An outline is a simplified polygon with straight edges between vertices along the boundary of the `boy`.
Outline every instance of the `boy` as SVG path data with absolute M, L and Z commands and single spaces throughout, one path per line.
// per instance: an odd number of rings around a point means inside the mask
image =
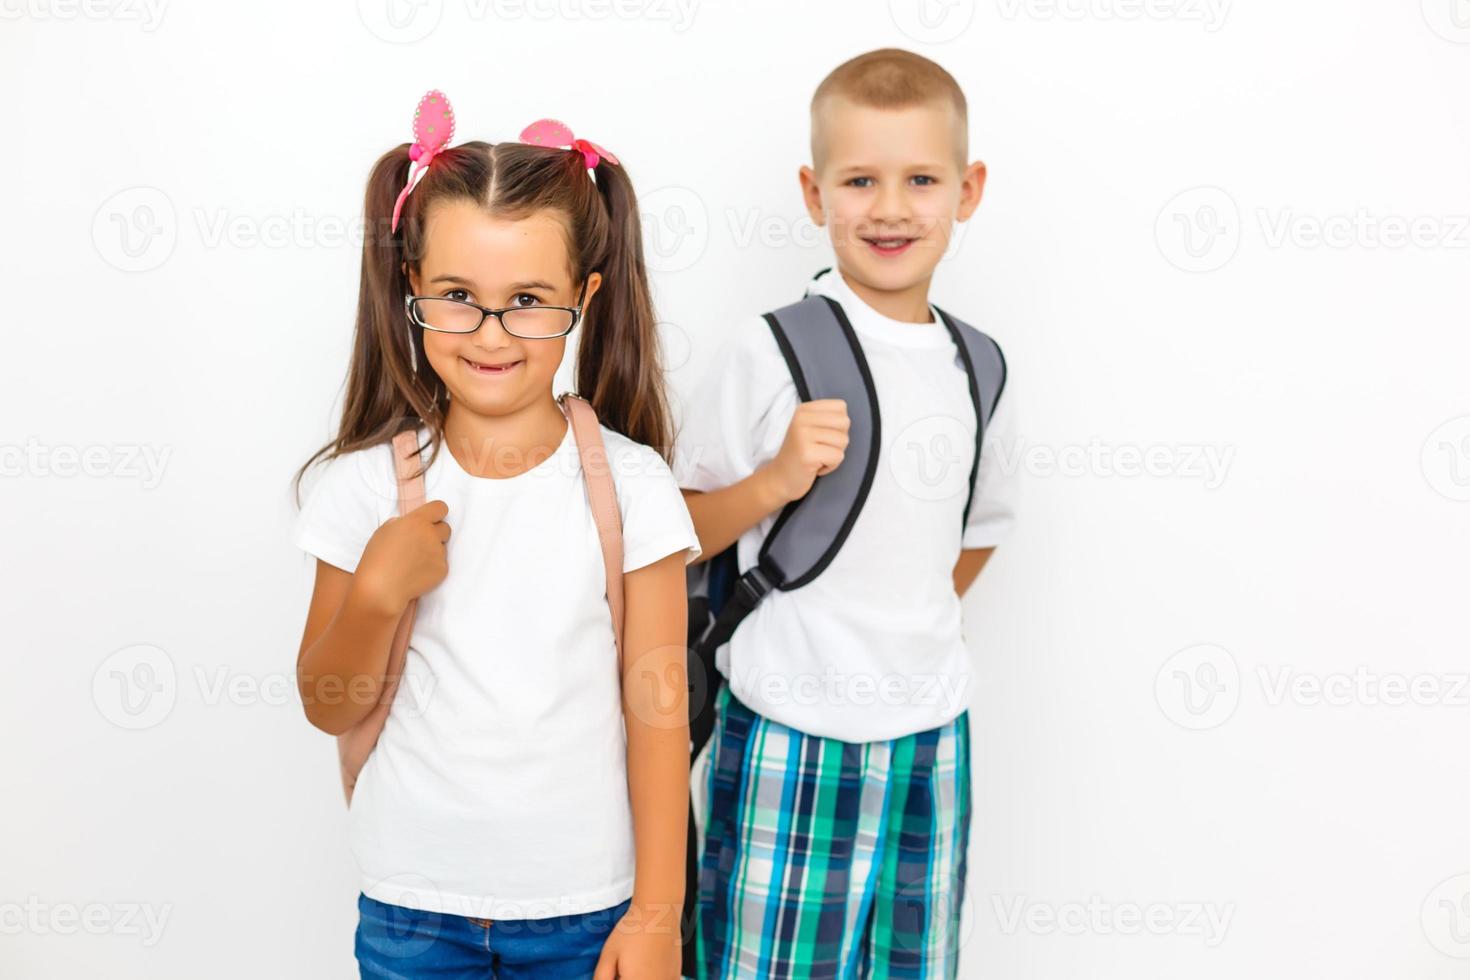
M 954 977 L 970 815 L 968 714 L 969 658 L 962 636 L 960 600 L 1013 520 L 1014 476 L 999 462 L 1010 448 L 1013 411 L 998 346 L 972 330 L 994 355 L 991 387 L 981 399 L 955 326 L 928 304 L 929 283 L 957 222 L 968 219 L 981 200 L 986 167 L 968 160 L 965 96 L 948 72 L 917 54 L 886 48 L 847 61 L 824 79 L 812 99 L 812 164 L 799 175 L 812 220 L 828 229 L 838 268 L 817 275 L 807 293 L 827 297 L 855 348 L 875 404 L 801 396 L 812 379 L 793 377 L 790 340 L 769 317 L 741 325 L 687 413 L 676 468 L 707 559 L 736 543 L 739 571 L 756 584 L 748 613 L 716 655 L 727 684 L 717 696 L 700 870 L 698 956 L 702 977 Z M 857 517 L 840 523 L 834 547 L 809 574 L 768 584 L 750 570 L 766 563 L 761 547 L 782 512 L 855 457 L 862 447 Z M 867 443 L 850 445 L 855 408 L 861 408 Z M 980 432 L 977 406 L 992 414 Z

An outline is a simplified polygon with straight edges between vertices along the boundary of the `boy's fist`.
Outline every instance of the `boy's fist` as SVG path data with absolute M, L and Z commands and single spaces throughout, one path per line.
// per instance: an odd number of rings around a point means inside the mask
M 378 528 L 369 540 L 354 576 L 354 582 L 376 603 L 394 612 L 403 610 L 409 602 L 435 587 L 447 577 L 447 543 L 451 527 L 443 520 L 447 515 L 447 504 L 441 500 L 432 500 L 402 516 L 389 519 Z
M 800 403 L 797 407 L 777 456 L 767 465 L 772 486 L 783 503 L 801 499 L 808 492 L 817 477 L 831 472 L 843 461 L 848 443 L 849 421 L 845 401 L 841 399 L 819 399 Z

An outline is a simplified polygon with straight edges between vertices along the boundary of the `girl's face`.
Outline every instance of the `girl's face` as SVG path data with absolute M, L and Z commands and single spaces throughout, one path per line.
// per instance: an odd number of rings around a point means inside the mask
M 470 201 L 445 201 L 434 206 L 427 217 L 425 250 L 420 265 L 408 275 L 412 295 L 463 300 L 487 308 L 578 305 L 578 283 L 573 282 L 563 223 L 555 213 L 543 211 L 518 220 L 497 217 Z M 566 338 L 526 339 L 507 334 L 496 317 L 487 317 L 473 334 L 456 334 L 424 329 L 423 339 L 426 358 L 451 392 L 451 404 L 489 417 L 519 412 L 550 396 L 555 374 L 565 352 Z M 580 303 L 585 306 L 600 285 L 600 274 L 590 274 Z

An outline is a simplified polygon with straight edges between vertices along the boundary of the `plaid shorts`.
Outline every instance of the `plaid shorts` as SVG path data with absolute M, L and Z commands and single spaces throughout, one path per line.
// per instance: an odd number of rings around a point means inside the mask
M 719 692 L 708 774 L 699 888 L 698 945 L 700 980 L 735 978 L 952 978 L 956 975 L 970 817 L 970 750 L 967 712 L 938 728 L 890 740 L 855 744 L 806 734 L 759 716 L 724 688 Z

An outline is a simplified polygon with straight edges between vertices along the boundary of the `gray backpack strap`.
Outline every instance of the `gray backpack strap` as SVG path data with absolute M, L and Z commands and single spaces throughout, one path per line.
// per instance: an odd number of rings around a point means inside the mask
M 877 468 L 880 440 L 880 417 L 876 390 L 858 338 L 840 305 L 825 296 L 813 296 L 764 316 L 791 370 L 801 401 L 836 398 L 845 400 L 850 421 L 849 442 L 841 467 L 817 478 L 806 495 L 784 507 L 759 551 L 760 564 L 778 576 L 773 585 L 783 590 L 796 589 L 818 577 L 843 545 L 869 493 Z
M 812 296 L 764 316 L 786 361 L 801 401 L 838 397 L 845 400 L 850 420 L 849 443 L 842 465 L 830 473 L 817 477 L 807 495 L 783 508 L 764 541 L 755 564 L 738 577 L 729 595 L 695 644 L 696 655 L 712 664 L 714 651 L 729 640 L 741 622 L 772 589 L 793 590 L 811 581 L 826 568 L 845 540 L 857 518 L 876 474 L 880 429 L 877 395 L 860 343 L 839 303 L 822 296 Z
M 727 642 L 744 619 L 772 589 L 793 590 L 817 578 L 839 551 L 861 511 L 876 473 L 881 431 L 877 392 L 859 341 L 840 304 L 826 296 L 814 295 L 764 316 L 785 359 L 801 401 L 841 397 L 846 403 L 850 421 L 849 444 L 841 467 L 816 479 L 806 495 L 782 509 L 762 545 L 756 564 L 739 576 L 728 599 L 701 635 L 695 647 L 711 663 L 714 650 Z M 992 338 L 935 307 L 956 345 L 957 357 L 965 371 L 976 416 L 976 444 L 963 520 L 968 521 L 985 432 L 1004 388 L 1007 368 L 1000 347 Z
M 968 378 L 970 394 L 976 417 L 976 441 L 962 526 L 967 523 L 974 497 L 978 469 L 986 430 L 1005 387 L 1007 372 L 1006 363 L 1000 346 L 989 336 L 940 309 L 936 305 L 935 309 L 951 335 Z

